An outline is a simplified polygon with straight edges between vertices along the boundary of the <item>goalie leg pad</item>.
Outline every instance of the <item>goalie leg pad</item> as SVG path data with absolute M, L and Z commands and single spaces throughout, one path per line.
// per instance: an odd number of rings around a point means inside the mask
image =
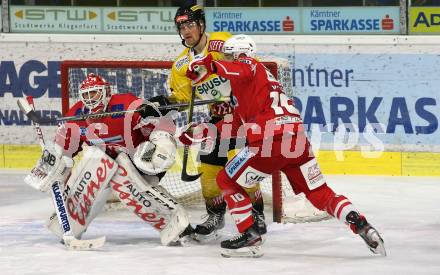
M 85 153 L 83 158 L 74 169 L 66 185 L 64 192 L 64 196 L 71 223 L 73 235 L 78 238 L 84 233 L 90 223 L 102 210 L 105 204 L 106 200 L 111 194 L 111 189 L 109 184 L 110 180 L 117 171 L 117 164 L 113 159 L 108 156 L 101 150 L 95 147 L 91 147 Z M 56 216 L 52 215 L 47 223 L 47 227 L 58 236 L 62 231 L 56 220 Z
M 121 153 L 116 160 L 119 165 L 118 171 L 110 181 L 113 191 L 117 193 L 123 205 L 132 212 L 161 233 L 161 241 L 163 245 L 167 245 L 171 242 L 177 240 L 179 236 L 185 229 L 189 225 L 189 221 L 186 212 L 172 197 L 156 187 L 147 182 L 143 176 L 139 173 L 125 153 Z

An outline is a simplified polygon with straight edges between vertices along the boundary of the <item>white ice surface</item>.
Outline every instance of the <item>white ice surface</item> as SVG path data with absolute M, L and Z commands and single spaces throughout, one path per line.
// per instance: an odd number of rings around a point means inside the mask
M 268 219 L 268 233 L 264 247 L 265 255 L 258 259 L 228 259 L 220 257 L 219 248 L 220 240 L 210 244 L 185 247 L 161 247 L 157 233 L 128 212 L 122 211 L 104 213 L 93 222 L 83 238 L 92 238 L 103 235 L 107 236 L 107 241 L 103 248 L 96 251 L 68 251 L 45 229 L 43 220 L 52 209 L 49 197 L 32 189 L 23 183 L 24 173 L 0 171 L 0 274 L 191 274 L 239 274 L 243 275 L 266 274 L 406 274 L 440 274 L 440 178 L 396 177 L 328 176 L 328 181 L 334 190 L 349 197 L 354 204 L 380 232 L 385 241 L 388 257 L 379 257 L 371 253 L 360 238 L 349 231 L 347 227 L 334 220 L 307 224 L 274 224 Z M 229 215 L 222 237 L 227 238 L 236 232 Z M 203 209 L 191 209 L 191 222 L 200 222 Z M 270 209 L 266 209 L 266 216 L 271 217 Z

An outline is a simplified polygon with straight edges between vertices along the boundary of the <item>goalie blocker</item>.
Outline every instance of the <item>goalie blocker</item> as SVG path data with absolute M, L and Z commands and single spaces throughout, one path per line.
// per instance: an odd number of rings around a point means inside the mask
M 166 246 L 178 240 L 181 234 L 189 225 L 189 219 L 184 209 L 173 199 L 148 181 L 149 176 L 140 174 L 132 163 L 127 154 L 121 152 L 115 161 L 97 147 L 89 147 L 68 180 L 63 194 L 65 199 L 68 213 L 71 219 L 71 229 L 74 236 L 78 238 L 85 232 L 90 223 L 102 210 L 108 197 L 114 192 L 126 208 L 147 223 L 160 232 L 161 243 Z M 47 227 L 60 238 L 63 233 L 54 213 L 47 222 Z

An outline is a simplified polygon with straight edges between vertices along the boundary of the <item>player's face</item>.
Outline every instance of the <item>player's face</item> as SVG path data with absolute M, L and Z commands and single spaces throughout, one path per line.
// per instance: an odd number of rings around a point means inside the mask
M 98 104 L 102 101 L 103 97 L 103 91 L 99 89 L 95 90 L 92 90 L 82 93 L 82 100 L 86 105 L 88 108 L 92 108 L 91 110 L 96 113 L 97 112 L 103 107 L 102 104 Z
M 233 54 L 225 53 L 224 54 L 224 60 L 230 62 L 234 61 L 234 57 Z
M 185 41 L 185 44 L 191 47 L 195 45 L 199 40 L 200 36 L 200 30 L 201 26 L 196 22 L 192 21 L 188 22 L 186 22 L 179 25 L 179 32 L 182 37 Z
M 93 90 L 95 91 L 90 91 L 85 93 L 82 95 L 85 100 L 88 101 L 96 101 L 100 99 L 102 92 L 98 90 Z

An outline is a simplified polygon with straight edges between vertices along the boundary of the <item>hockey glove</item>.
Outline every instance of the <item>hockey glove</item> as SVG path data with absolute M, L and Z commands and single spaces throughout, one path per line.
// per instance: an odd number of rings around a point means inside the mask
M 159 106 L 163 106 L 170 105 L 171 103 L 169 99 L 166 96 L 162 95 L 157 95 L 159 96 L 155 96 L 148 99 L 148 101 L 155 103 L 158 103 Z
M 158 110 L 149 104 L 144 104 L 142 105 L 141 105 L 139 113 L 140 113 L 141 117 L 145 118 L 149 116 L 159 117 L 160 116 Z M 161 106 L 166 106 L 171 104 L 171 103 L 167 97 L 163 95 L 159 95 L 148 99 L 149 103 L 151 103 L 158 107 Z M 171 108 L 169 109 L 161 109 L 160 112 L 161 116 L 165 115 L 174 110 L 179 110 L 176 108 Z
M 190 123 L 184 128 L 182 133 L 178 137 L 179 141 L 183 144 L 189 146 L 193 145 L 200 144 L 200 151 L 207 153 L 210 153 L 214 148 L 217 129 L 212 125 L 214 127 L 210 127 L 211 125 L 203 123 L 199 124 Z
M 210 75 L 216 72 L 216 68 L 213 62 L 212 54 L 208 54 L 208 55 L 201 58 L 193 59 L 195 60 L 191 61 L 188 67 L 186 74 L 187 77 L 193 81 L 193 84 L 197 84 L 202 82 L 207 79 Z
M 149 141 L 142 142 L 136 149 L 135 153 L 132 159 L 135 166 L 143 172 L 149 175 L 155 175 L 162 172 L 167 171 L 174 164 L 175 160 L 176 150 L 176 143 L 173 136 L 169 133 L 165 131 L 156 130 L 151 133 Z
M 41 158 L 38 161 L 36 166 L 32 169 L 30 174 L 25 177 L 24 181 L 29 185 L 34 188 L 43 192 L 46 192 L 57 180 L 62 186 L 69 175 L 74 163 L 73 159 L 62 155 L 62 149 L 59 145 L 49 142 L 45 145 Z

